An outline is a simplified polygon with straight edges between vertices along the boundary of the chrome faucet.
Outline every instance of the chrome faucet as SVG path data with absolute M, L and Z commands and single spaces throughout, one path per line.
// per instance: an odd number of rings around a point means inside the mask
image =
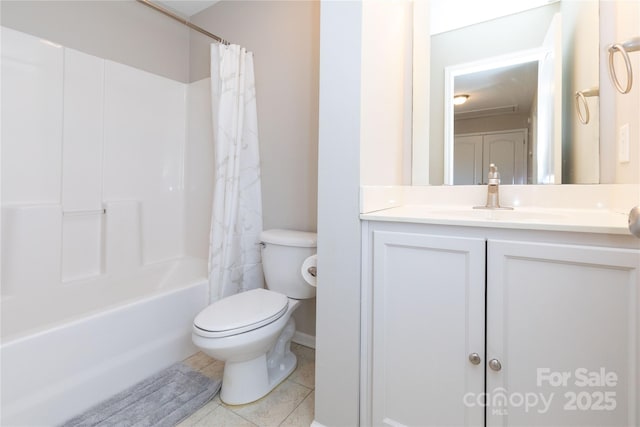
M 489 165 L 488 180 L 488 187 L 487 200 L 485 206 L 477 206 L 473 209 L 514 209 L 511 207 L 501 207 L 499 201 L 499 196 L 500 174 L 496 165 L 492 163 Z
M 488 177 L 488 189 L 486 207 L 491 209 L 492 208 L 500 208 L 499 199 L 499 193 L 500 175 L 497 168 L 492 162 L 489 167 Z

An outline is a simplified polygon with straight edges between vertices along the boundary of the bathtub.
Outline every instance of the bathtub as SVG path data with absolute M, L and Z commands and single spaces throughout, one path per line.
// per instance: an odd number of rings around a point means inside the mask
M 206 261 L 194 258 L 183 258 L 143 267 L 126 275 L 109 276 L 61 285 L 48 294 L 3 297 L 1 304 L 1 321 L 2 341 L 0 347 L 1 379 L 1 425 L 57 425 L 148 376 L 197 352 L 191 341 L 191 327 L 194 316 L 207 305 L 208 288 L 206 276 Z

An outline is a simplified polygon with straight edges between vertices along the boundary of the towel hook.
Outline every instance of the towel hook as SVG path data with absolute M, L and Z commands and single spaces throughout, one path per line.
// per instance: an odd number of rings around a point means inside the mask
M 596 86 L 592 88 L 583 90 L 575 92 L 575 104 L 577 112 L 578 117 L 581 123 L 585 125 L 589 123 L 590 119 L 590 112 L 586 97 L 592 97 L 599 96 L 599 90 Z M 581 108 L 581 103 L 582 105 L 585 108 Z M 584 115 L 582 110 L 584 109 Z
M 636 206 L 630 211 L 628 219 L 628 227 L 631 233 L 632 234 L 640 239 L 640 206 Z
M 610 76 L 616 88 L 620 93 L 625 94 L 630 93 L 633 83 L 633 72 L 631 62 L 628 53 L 640 50 L 640 37 L 634 37 L 622 43 L 615 43 L 608 47 L 608 60 Z M 615 52 L 620 52 L 624 60 L 627 77 L 626 86 L 623 86 L 620 82 L 615 70 L 614 59 Z

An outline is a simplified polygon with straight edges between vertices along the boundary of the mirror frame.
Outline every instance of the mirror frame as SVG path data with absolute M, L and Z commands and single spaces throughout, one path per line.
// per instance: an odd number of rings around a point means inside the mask
M 445 68 L 444 88 L 444 177 L 443 181 L 444 185 L 454 185 L 454 142 L 455 138 L 454 129 L 455 115 L 453 102 L 453 97 L 455 93 L 454 86 L 455 78 L 459 76 L 499 68 L 531 62 L 541 62 L 550 51 L 544 47 L 540 47 L 488 58 L 484 58 L 480 60 L 463 64 L 449 66 Z

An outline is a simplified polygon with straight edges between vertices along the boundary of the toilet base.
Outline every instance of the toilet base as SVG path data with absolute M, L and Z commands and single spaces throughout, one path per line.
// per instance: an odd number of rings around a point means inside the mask
M 272 349 L 267 353 L 253 359 L 239 362 L 225 362 L 220 398 L 225 404 L 234 405 L 247 404 L 262 398 L 288 377 L 295 369 L 297 365 L 297 358 L 290 350 L 290 343 L 295 331 L 295 322 L 291 317 Z

